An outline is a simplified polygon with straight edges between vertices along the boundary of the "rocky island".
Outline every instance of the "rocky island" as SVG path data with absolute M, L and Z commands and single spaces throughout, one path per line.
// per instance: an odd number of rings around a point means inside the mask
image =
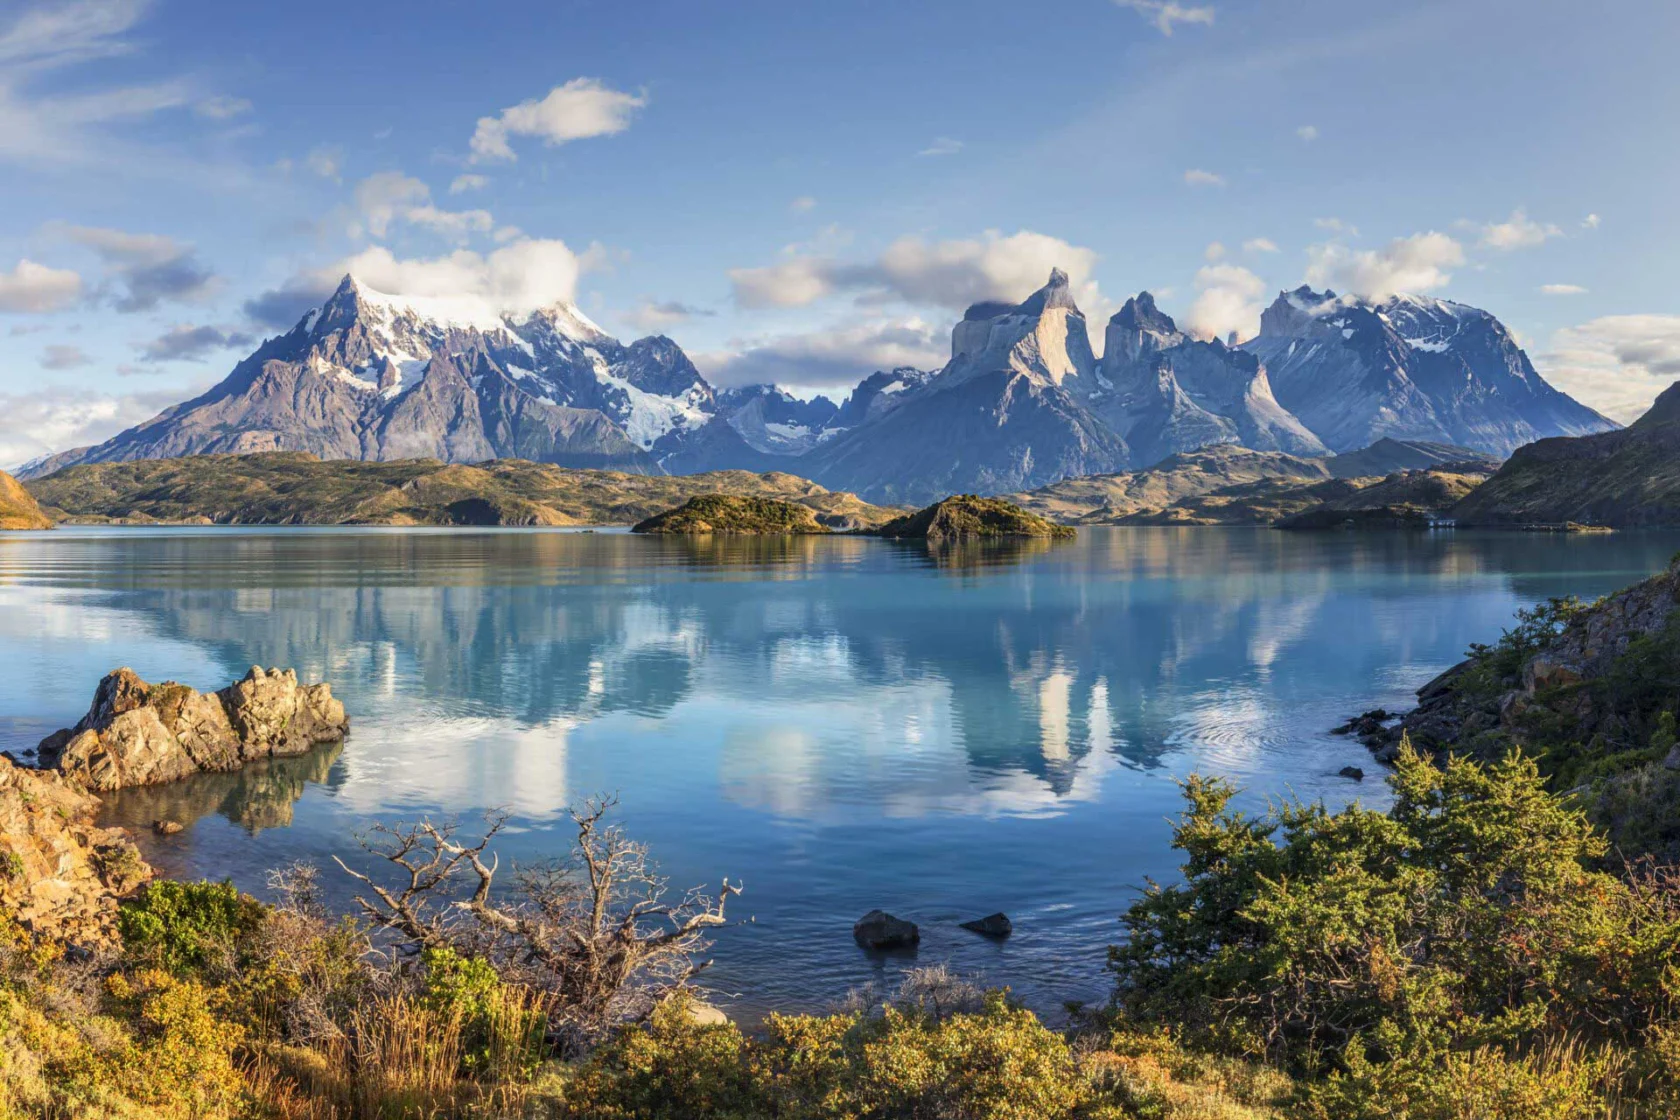
M 1006 500 L 968 495 L 957 495 L 888 522 L 872 534 L 891 539 L 922 539 L 932 542 L 1019 538 L 1070 539 L 1075 536 L 1074 528 L 1051 522 Z
M 152 686 L 128 668 L 115 670 L 100 681 L 88 713 L 74 726 L 48 735 L 37 748 L 41 765 L 71 777 L 88 790 L 100 792 L 175 781 L 202 771 L 229 771 L 256 759 L 303 754 L 315 745 L 343 739 L 350 724 L 344 709 L 327 684 L 299 685 L 295 670 L 253 667 L 244 678 L 216 692 L 202 693 L 173 681 Z
M 808 506 L 775 499 L 721 494 L 696 495 L 678 508 L 665 511 L 636 524 L 631 532 L 649 534 L 734 534 L 738 535 L 825 534 L 835 531 L 826 521 L 827 515 L 820 515 Z M 835 519 L 846 525 L 855 519 L 842 516 Z

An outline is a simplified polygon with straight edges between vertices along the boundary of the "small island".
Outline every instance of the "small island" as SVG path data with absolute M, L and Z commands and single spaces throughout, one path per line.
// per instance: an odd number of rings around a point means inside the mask
M 1054 523 L 1006 500 L 968 495 L 956 495 L 913 513 L 892 520 L 873 531 L 873 535 L 894 539 L 922 539 L 930 541 L 947 541 L 1020 538 L 1072 539 L 1076 534 L 1072 527 Z
M 821 523 L 813 510 L 806 506 L 774 499 L 722 494 L 703 494 L 691 498 L 681 506 L 659 513 L 634 525 L 631 531 L 635 533 L 658 534 L 806 535 L 832 533 L 833 529 Z

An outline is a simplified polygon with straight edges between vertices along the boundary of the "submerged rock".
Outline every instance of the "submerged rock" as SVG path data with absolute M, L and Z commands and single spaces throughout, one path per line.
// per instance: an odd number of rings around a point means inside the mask
M 50 734 L 39 746 L 41 764 L 77 778 L 86 788 L 98 792 L 175 781 L 202 771 L 227 771 L 259 758 L 298 755 L 316 744 L 340 739 L 348 732 L 348 718 L 327 684 L 299 685 L 295 671 L 253 667 L 246 677 L 215 693 L 202 693 L 172 681 L 153 686 L 125 667 L 102 678 L 89 711 L 76 726 Z
M 1004 913 L 998 912 L 985 917 L 961 923 L 961 928 L 995 939 L 1004 939 L 1012 935 L 1012 923 Z
M 1345 766 L 1338 771 L 1338 776 L 1350 779 L 1356 781 L 1362 781 L 1364 776 L 1364 772 L 1361 768 L 1353 766 Z
M 855 923 L 853 929 L 854 939 L 863 947 L 874 950 L 886 950 L 910 947 L 919 943 L 919 929 L 916 924 L 877 909 L 871 911 Z
M 27 769 L 0 758 L 0 910 L 32 933 L 78 944 L 114 943 L 118 901 L 150 879 L 153 873 L 122 829 L 97 827 L 94 822 L 100 802 L 60 774 Z

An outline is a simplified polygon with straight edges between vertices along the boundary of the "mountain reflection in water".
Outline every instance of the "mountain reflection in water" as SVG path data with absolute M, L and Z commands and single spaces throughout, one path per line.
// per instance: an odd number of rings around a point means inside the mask
M 1082 530 L 1078 540 L 943 548 L 848 537 L 647 539 L 614 532 L 366 530 L 70 530 L 0 539 L 0 748 L 17 750 L 81 716 L 102 673 L 126 663 L 148 678 L 216 688 L 259 663 L 330 681 L 353 716 L 344 748 L 113 798 L 107 816 L 136 829 L 167 874 L 225 876 L 256 890 L 269 866 L 356 853 L 353 834 L 377 821 L 505 807 L 515 814 L 503 853 L 524 860 L 565 849 L 565 806 L 599 791 L 621 794 L 623 824 L 652 848 L 677 886 L 744 877 L 740 913 L 758 921 L 720 933 L 715 980 L 746 1010 L 818 1004 L 890 966 L 859 955 L 846 932 L 856 915 L 880 905 L 923 922 L 922 958 L 980 971 L 1041 1007 L 1101 994 L 1101 956 L 1117 911 L 1144 876 L 1173 873 L 1165 818 L 1178 811 L 1175 780 L 1195 768 L 1229 774 L 1250 788 L 1250 803 L 1281 794 L 1381 802 L 1384 787 L 1335 777 L 1341 765 L 1370 764 L 1359 747 L 1325 732 L 1353 710 L 1405 704 L 1410 690 L 1507 625 L 1515 608 L 1553 594 L 1600 595 L 1663 566 L 1680 542 L 1674 535 L 1361 534 L 1148 528 Z M 1000 947 L 956 930 L 954 921 L 1001 909 L 1015 919 L 1017 935 Z M 189 825 L 178 837 L 148 837 L 159 817 Z

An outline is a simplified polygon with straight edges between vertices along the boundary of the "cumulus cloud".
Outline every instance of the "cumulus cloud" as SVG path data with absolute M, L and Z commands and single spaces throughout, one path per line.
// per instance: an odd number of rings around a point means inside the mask
M 450 306 L 439 310 L 456 312 L 464 316 L 526 312 L 575 299 L 577 280 L 588 264 L 595 263 L 601 255 L 595 246 L 581 257 L 558 239 L 522 239 L 485 254 L 463 249 L 434 258 L 398 258 L 383 246 L 370 247 L 346 259 L 333 272 L 352 274 L 375 290 L 394 295 L 449 302 Z
M 252 102 L 244 98 L 222 95 L 204 99 L 196 103 L 193 107 L 195 113 L 202 117 L 213 120 L 227 120 L 246 114 L 254 108 Z
M 1552 238 L 1563 236 L 1563 231 L 1556 224 L 1540 223 L 1530 219 L 1522 208 L 1517 208 L 1505 221 L 1477 225 L 1471 222 L 1466 224 L 1480 231 L 1479 243 L 1482 247 L 1504 252 L 1537 246 Z
M 1548 381 L 1614 419 L 1627 424 L 1643 413 L 1659 393 L 1680 378 L 1680 315 L 1636 314 L 1599 317 L 1581 325 L 1558 330 L 1552 335 L 1550 351 L 1535 355 L 1535 364 Z
M 1223 186 L 1227 184 L 1225 178 L 1219 174 L 1202 169 L 1190 169 L 1184 172 L 1183 181 L 1188 185 L 1193 187 L 1206 186 Z
M 1212 25 L 1216 11 L 1210 6 L 1186 6 L 1171 0 L 1114 0 L 1117 6 L 1137 12 L 1157 29 L 1163 36 L 1171 36 L 1177 24 L 1189 24 Z
M 517 159 L 509 141 L 512 136 L 534 136 L 553 146 L 580 139 L 617 134 L 628 128 L 635 111 L 647 105 L 646 94 L 631 94 L 611 89 L 595 78 L 577 78 L 554 88 L 542 99 L 531 99 L 503 110 L 499 115 L 480 118 L 470 142 L 472 163 Z
M 1308 124 L 1297 127 L 1296 134 L 1301 141 L 1310 143 L 1316 140 L 1319 136 L 1319 130 L 1315 125 Z
M 1560 283 L 1542 284 L 1539 290 L 1544 294 L 1551 295 L 1570 295 L 1585 294 L 1588 290 L 1580 285 Z
M 191 246 L 161 234 L 137 234 L 109 228 L 63 225 L 49 228 L 92 250 L 103 262 L 114 305 L 117 311 L 128 313 L 150 311 L 165 302 L 199 302 L 212 296 L 218 287 L 218 276 L 198 261 Z
M 458 194 L 470 191 L 484 189 L 489 183 L 489 178 L 485 175 L 474 173 L 464 173 L 453 178 L 448 190 L 450 194 Z
M 810 331 L 735 342 L 730 350 L 694 355 L 696 364 L 715 385 L 732 386 L 765 383 L 820 390 L 845 390 L 875 370 L 909 366 L 927 369 L 941 366 L 948 355 L 945 330 L 918 317 L 857 319 Z
M 141 349 L 141 360 L 150 363 L 177 361 L 203 361 L 212 353 L 228 349 L 249 347 L 255 340 L 243 332 L 229 331 L 210 325 L 176 325 L 160 336 L 143 345 Z
M 923 157 L 935 157 L 958 154 L 964 147 L 963 141 L 947 137 L 938 137 L 927 147 L 919 151 L 917 155 Z
M 1202 337 L 1224 338 L 1232 332 L 1245 339 L 1257 333 L 1268 287 L 1262 279 L 1248 269 L 1229 263 L 1208 264 L 1197 271 L 1195 282 L 1198 294 L 1186 316 L 1186 325 L 1191 332 Z
M 911 235 L 894 241 L 874 261 L 844 262 L 825 257 L 796 255 L 766 267 L 730 270 L 736 304 L 745 308 L 804 306 L 831 294 L 856 293 L 869 302 L 893 297 L 914 304 L 960 309 L 979 301 L 992 299 L 1021 300 L 1045 283 L 1053 267 L 1067 271 L 1077 299 L 1094 309 L 1101 298 L 1091 277 L 1098 254 L 1052 236 L 1025 230 L 1006 236 L 990 230 L 982 238 L 932 242 Z
M 1261 237 L 1245 241 L 1242 247 L 1245 253 L 1274 253 L 1279 251 L 1278 246 L 1268 238 Z
M 1353 250 L 1335 241 L 1309 247 L 1306 282 L 1316 287 L 1328 286 L 1376 300 L 1397 293 L 1420 293 L 1436 289 L 1450 282 L 1451 276 L 1447 270 L 1463 264 L 1465 260 L 1463 248 L 1456 240 L 1442 233 L 1431 231 L 1393 240 L 1383 248 L 1371 250 Z
M 77 302 L 82 297 L 83 283 L 81 276 L 75 271 L 48 267 L 26 259 L 20 259 L 11 271 L 0 270 L 0 312 L 39 313 L 61 310 Z
M 38 360 L 40 366 L 46 370 L 59 371 L 85 366 L 92 363 L 92 357 L 79 347 L 65 344 L 48 345 L 43 351 Z
M 1595 229 L 1599 227 L 1601 223 L 1601 217 L 1596 213 L 1589 213 L 1582 221 L 1581 226 L 1586 229 Z
M 716 312 L 677 301 L 655 301 L 650 299 L 644 301 L 624 316 L 625 321 L 638 330 L 650 333 L 657 333 L 677 324 L 699 317 L 714 317 Z
M 357 233 L 362 222 L 371 236 L 384 238 L 395 222 L 402 221 L 428 228 L 448 239 L 464 243 L 471 235 L 489 233 L 494 225 L 492 215 L 486 210 L 445 211 L 432 204 L 430 189 L 425 183 L 396 171 L 385 171 L 370 176 L 357 185 L 354 194 L 359 221 L 351 234 Z
M 128 395 L 110 395 L 87 392 L 85 387 L 47 389 L 32 393 L 0 394 L 0 462 L 14 467 L 46 454 L 101 442 L 118 432 L 156 415 L 158 411 L 186 396 L 180 388 L 152 393 Z

